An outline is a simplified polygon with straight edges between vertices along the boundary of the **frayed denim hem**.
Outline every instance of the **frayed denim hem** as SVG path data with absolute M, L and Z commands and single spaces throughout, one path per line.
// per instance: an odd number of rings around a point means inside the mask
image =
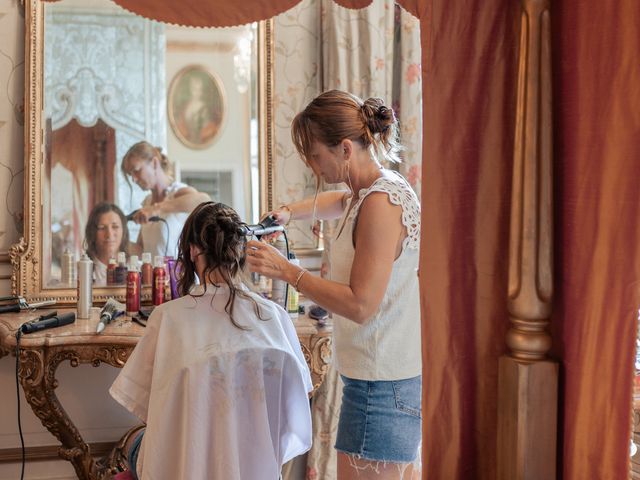
M 400 480 L 403 480 L 405 472 L 411 465 L 414 471 L 421 472 L 422 465 L 421 458 L 421 447 L 420 445 L 415 460 L 408 462 L 404 462 L 385 460 L 374 459 L 368 458 L 361 454 L 346 451 L 336 448 L 336 451 L 345 454 L 349 460 L 350 465 L 357 473 L 370 471 L 380 475 L 380 468 L 389 465 L 393 465 L 397 466 Z

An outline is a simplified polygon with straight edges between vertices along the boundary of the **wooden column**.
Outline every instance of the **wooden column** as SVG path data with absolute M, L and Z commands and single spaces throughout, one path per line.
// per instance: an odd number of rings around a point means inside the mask
M 499 359 L 498 428 L 498 480 L 547 480 L 556 478 L 557 410 L 558 363 L 545 357 L 551 346 L 551 338 L 547 330 L 551 311 L 553 287 L 552 230 L 552 129 L 551 104 L 550 0 L 522 0 L 513 178 L 510 235 L 508 303 L 511 325 L 506 340 L 510 352 Z

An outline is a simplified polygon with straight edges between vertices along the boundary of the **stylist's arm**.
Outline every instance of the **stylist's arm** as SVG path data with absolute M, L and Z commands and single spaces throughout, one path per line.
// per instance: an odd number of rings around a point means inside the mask
M 291 263 L 277 250 L 268 244 L 253 240 L 247 243 L 247 260 L 250 270 L 274 279 L 284 280 L 312 301 L 330 311 L 360 324 L 364 323 L 374 314 L 383 298 L 391 273 L 393 262 L 400 250 L 404 231 L 401 219 L 401 207 L 391 204 L 386 194 L 373 193 L 365 199 L 360 210 L 357 228 L 355 232 L 355 253 L 348 285 L 320 278 Z

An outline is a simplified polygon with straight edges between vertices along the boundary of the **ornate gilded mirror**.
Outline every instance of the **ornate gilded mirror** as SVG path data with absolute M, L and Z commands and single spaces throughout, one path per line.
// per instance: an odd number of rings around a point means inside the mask
M 272 21 L 230 28 L 192 28 L 165 24 L 130 13 L 108 0 L 64 0 L 56 2 L 26 1 L 25 10 L 27 41 L 25 52 L 25 237 L 9 251 L 13 266 L 12 291 L 29 299 L 56 299 L 59 303 L 75 304 L 76 290 L 73 282 L 63 282 L 62 269 L 64 252 L 78 259 L 86 244 L 86 226 L 92 207 L 104 202 L 116 204 L 125 215 L 137 210 L 147 193 L 125 178 L 121 168 L 123 156 L 133 144 L 144 140 L 157 147 L 171 160 L 174 178 L 209 194 L 212 199 L 232 205 L 247 222 L 256 221 L 259 213 L 270 209 L 272 201 L 272 134 L 271 129 Z M 94 300 L 103 301 L 109 296 L 123 297 L 123 287 L 94 287 Z M 138 225 L 125 221 L 131 241 L 137 237 Z

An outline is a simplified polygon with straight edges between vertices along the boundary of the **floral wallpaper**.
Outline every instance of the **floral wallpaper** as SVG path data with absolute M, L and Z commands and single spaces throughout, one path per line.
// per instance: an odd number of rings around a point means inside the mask
M 0 254 L 6 254 L 10 246 L 18 241 L 22 228 L 23 168 L 23 144 L 24 106 L 23 101 L 24 85 L 24 26 L 23 9 L 18 0 L 0 0 L 0 199 Z
M 422 130 L 420 44 L 419 21 L 390 0 L 374 0 L 369 7 L 359 10 L 350 10 L 339 6 L 332 0 L 304 0 L 294 8 L 276 17 L 274 32 L 275 39 L 274 92 L 275 147 L 274 204 L 278 206 L 313 194 L 315 190 L 315 178 L 299 157 L 290 139 L 290 126 L 294 116 L 319 93 L 331 88 L 339 88 L 349 90 L 363 97 L 380 96 L 393 106 L 400 120 L 403 147 L 403 163 L 397 167 L 420 196 L 420 175 Z M 315 247 L 316 239 L 311 232 L 310 222 L 294 222 L 288 230 L 296 248 Z
M 312 195 L 315 191 L 315 178 L 299 157 L 291 140 L 290 126 L 295 115 L 321 92 L 320 59 L 317 54 L 320 48 L 321 31 L 320 18 L 318 14 L 319 0 L 304 0 L 295 7 L 275 18 L 274 35 L 275 44 L 274 67 L 274 102 L 275 138 L 274 161 L 275 165 L 274 182 L 274 203 L 275 207 Z M 312 248 L 316 246 L 316 238 L 311 231 L 311 222 L 293 222 L 288 229 L 289 236 L 295 248 Z

